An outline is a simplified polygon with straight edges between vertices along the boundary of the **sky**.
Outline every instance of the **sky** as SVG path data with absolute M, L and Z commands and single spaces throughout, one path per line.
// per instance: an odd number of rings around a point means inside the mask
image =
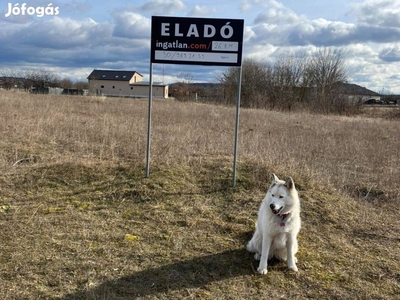
M 73 81 L 85 81 L 93 69 L 133 70 L 142 73 L 144 82 L 149 80 L 151 23 L 151 16 L 167 16 L 201 18 L 244 19 L 243 59 L 250 59 L 262 63 L 273 63 L 277 58 L 287 55 L 302 55 L 311 53 L 321 47 L 333 47 L 344 51 L 348 83 L 355 83 L 379 93 L 400 94 L 400 1 L 386 0 L 239 0 L 220 0 L 216 1 L 178 0 L 129 1 L 123 0 L 42 0 L 20 1 L 0 0 L 0 70 L 46 70 Z M 219 75 L 227 69 L 223 67 L 167 64 L 153 64 L 153 80 L 169 84 L 189 77 L 192 82 L 218 82 Z M 26 8 L 22 15 L 22 5 Z

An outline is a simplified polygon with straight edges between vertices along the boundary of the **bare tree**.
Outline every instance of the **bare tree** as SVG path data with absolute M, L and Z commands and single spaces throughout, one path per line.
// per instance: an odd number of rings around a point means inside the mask
M 88 89 L 89 87 L 89 85 L 87 81 L 79 81 L 74 83 L 74 87 L 77 89 Z
M 192 86 L 189 84 L 193 81 L 194 77 L 192 73 L 188 72 L 181 72 L 176 75 L 178 83 L 175 86 L 174 95 L 177 100 L 184 101 L 189 101 L 192 97 L 194 95 L 190 95 L 193 93 Z
M 243 107 L 265 107 L 266 85 L 266 80 L 268 73 L 268 69 L 267 65 L 262 64 L 250 59 L 243 60 L 242 69 L 241 96 L 241 103 Z M 228 104 L 232 104 L 236 103 L 237 89 L 237 84 L 239 68 L 235 67 L 231 67 L 220 76 L 220 83 L 224 85 L 226 102 Z
M 58 83 L 59 87 L 66 89 L 69 89 L 73 87 L 73 82 L 68 78 L 63 78 L 65 79 L 61 79 Z
M 340 49 L 329 47 L 321 48 L 312 56 L 307 65 L 305 75 L 305 80 L 309 86 L 314 89 L 314 97 L 313 101 L 324 103 L 328 101 L 334 101 L 335 99 L 333 92 L 336 83 L 341 82 L 345 82 L 347 78 L 345 67 L 344 52 Z
M 220 75 L 219 82 L 223 85 L 224 93 L 224 104 L 228 104 L 228 105 L 236 103 L 235 102 L 235 95 L 237 92 L 238 77 L 239 73 L 239 69 L 234 67 L 230 67 L 224 72 Z M 245 64 L 245 61 L 242 63 Z
M 265 107 L 265 103 L 267 92 L 266 87 L 266 83 L 268 72 L 268 66 L 264 64 L 255 62 L 254 60 L 246 60 L 242 67 L 242 81 L 241 96 L 243 100 L 241 104 L 245 107 Z
M 271 67 L 267 77 L 268 101 L 271 107 L 275 107 L 278 106 L 284 109 L 289 109 L 297 102 L 301 101 L 304 97 L 303 77 L 305 68 L 305 57 L 287 56 L 282 56 L 277 59 L 272 68 Z
M 317 110 L 324 108 L 326 113 L 331 110 L 341 110 L 346 109 L 346 99 L 340 89 L 343 85 L 337 84 L 346 82 L 347 77 L 346 73 L 344 55 L 343 50 L 332 48 L 320 48 L 312 56 L 281 56 L 271 65 L 262 64 L 251 60 L 244 60 L 242 67 L 242 105 L 246 107 L 271 108 L 287 110 L 291 110 L 293 106 L 298 104 L 307 105 Z M 227 105 L 235 102 L 238 73 L 238 68 L 230 68 L 222 74 L 219 81 L 224 85 Z
M 59 75 L 55 75 L 49 71 L 48 71 L 41 69 L 39 70 L 27 70 L 25 73 L 25 78 L 30 84 L 30 85 L 39 89 L 42 89 L 50 87 L 54 87 L 58 86 L 60 80 L 58 76 Z
M 193 74 L 189 72 L 181 72 L 176 75 L 178 83 L 185 83 L 187 84 L 192 82 L 194 78 Z

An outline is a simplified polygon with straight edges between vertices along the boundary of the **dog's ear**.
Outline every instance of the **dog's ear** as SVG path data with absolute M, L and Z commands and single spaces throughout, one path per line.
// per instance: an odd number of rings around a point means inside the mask
M 272 184 L 277 184 L 279 180 L 279 179 L 273 172 L 272 177 Z
M 285 186 L 290 190 L 295 188 L 295 185 L 293 180 L 290 176 L 285 183 Z

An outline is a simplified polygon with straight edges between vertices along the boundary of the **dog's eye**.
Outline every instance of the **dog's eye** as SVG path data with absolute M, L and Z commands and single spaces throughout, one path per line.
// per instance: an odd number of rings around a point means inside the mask
M 285 197 L 281 195 L 278 197 L 281 198 L 281 199 Z
M 273 198 L 274 196 L 275 198 L 274 194 L 271 194 Z

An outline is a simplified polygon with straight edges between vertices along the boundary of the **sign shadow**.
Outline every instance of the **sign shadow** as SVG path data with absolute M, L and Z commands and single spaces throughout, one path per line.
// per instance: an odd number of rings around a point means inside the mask
M 145 270 L 120 278 L 103 282 L 102 284 L 92 289 L 79 291 L 59 299 L 65 300 L 88 299 L 134 299 L 137 297 L 143 297 L 193 288 L 199 288 L 214 282 L 237 277 L 254 274 L 254 270 L 252 262 L 251 255 L 243 248 L 202 256 L 191 259 L 170 264 L 155 268 Z

